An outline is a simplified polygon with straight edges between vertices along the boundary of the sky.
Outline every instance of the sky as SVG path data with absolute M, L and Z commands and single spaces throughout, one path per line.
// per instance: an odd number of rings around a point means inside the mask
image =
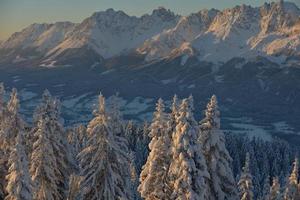
M 80 22 L 85 18 L 91 15 L 93 12 L 105 10 L 109 8 L 113 8 L 116 10 L 122 10 L 130 15 L 140 16 L 146 13 L 151 13 L 153 9 L 157 8 L 161 6 L 171 10 L 177 14 L 183 15 L 187 15 L 205 8 L 215 8 L 220 9 L 229 8 L 238 5 L 245 4 L 255 6 L 261 5 L 265 2 L 271 2 L 264 0 L 0 0 L 0 40 L 5 40 L 13 33 L 20 30 L 33 23 L 52 23 L 58 21 L 65 21 Z M 289 0 L 295 3 L 300 7 L 300 0 Z

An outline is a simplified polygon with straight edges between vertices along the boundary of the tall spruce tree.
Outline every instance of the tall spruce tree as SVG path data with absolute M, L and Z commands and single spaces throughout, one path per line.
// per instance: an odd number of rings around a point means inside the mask
M 5 160 L 3 159 L 4 157 L 4 152 L 0 150 L 0 199 L 4 199 L 5 193 L 5 184 L 6 186 L 5 178 L 7 171 L 6 167 L 5 166 Z
M 5 93 L 5 88 L 3 83 L 0 83 L 0 129 L 1 131 L 2 121 L 3 123 L 4 112 L 6 107 L 4 99 Z
M 116 137 L 121 137 L 114 134 L 109 120 L 109 117 L 105 109 L 105 99 L 101 94 L 99 97 L 99 108 L 94 112 L 95 118 L 90 121 L 87 128 L 88 141 L 86 148 L 79 153 L 78 157 L 80 161 L 81 173 L 82 179 L 80 187 L 83 198 L 87 200 L 94 199 L 105 200 L 130 199 L 130 194 L 128 194 L 130 190 L 130 185 L 128 185 L 128 179 L 130 179 L 129 168 L 129 160 L 127 152 L 123 150 L 127 144 L 125 138 L 119 138 L 116 141 Z M 127 168 L 127 171 L 123 170 Z
M 159 99 L 157 104 L 152 123 L 150 126 L 150 135 L 151 141 L 149 145 L 150 152 L 146 163 L 143 167 L 142 171 L 140 175 L 140 184 L 138 188 L 142 198 L 147 200 L 158 199 L 168 199 L 171 194 L 169 186 L 169 182 L 168 171 L 170 164 L 170 137 L 167 132 L 167 116 L 165 112 L 165 107 L 162 99 Z
M 68 179 L 70 172 L 69 166 L 71 165 L 71 155 L 69 152 L 70 147 L 68 145 L 67 135 L 64 130 L 63 126 L 60 121 L 60 102 L 56 99 L 52 97 L 48 90 L 45 90 L 43 94 L 42 103 L 39 105 L 34 114 L 34 123 L 33 132 L 37 132 L 36 131 L 41 128 L 38 127 L 40 123 L 44 123 L 45 128 L 45 136 L 49 142 L 52 147 L 53 152 L 56 164 L 55 173 L 55 182 L 60 193 L 60 197 L 64 199 L 66 198 L 66 194 Z
M 131 192 L 133 200 L 137 200 L 140 199 L 140 196 L 138 191 L 139 179 L 136 168 L 135 160 L 136 160 L 134 152 L 131 152 L 129 156 L 130 156 L 130 171 L 131 187 Z
M 6 180 L 5 182 L 5 177 L 7 169 L 6 168 L 7 156 L 5 153 L 5 136 L 4 134 L 6 130 L 5 128 L 6 124 L 5 116 L 6 106 L 4 99 L 5 91 L 4 84 L 2 83 L 0 83 L 0 199 L 4 199 L 5 190 Z
M 86 127 L 83 125 L 81 124 L 77 126 L 68 131 L 68 140 L 71 150 L 70 152 L 72 153 L 72 162 L 74 166 L 76 169 L 77 170 L 79 165 L 78 163 L 77 156 L 85 147 L 87 142 Z
M 2 156 L 0 161 L 4 166 L 0 167 L 0 176 L 4 177 L 8 172 L 7 173 L 7 169 L 10 167 L 8 161 L 9 161 L 10 153 L 11 148 L 15 146 L 17 137 L 21 134 L 23 135 L 25 131 L 25 124 L 23 120 L 20 116 L 18 112 L 19 112 L 19 102 L 17 90 L 13 88 L 11 93 L 10 98 L 6 106 L 2 100 L 2 106 L 5 106 L 2 110 L 2 120 L 0 123 L 1 124 L 0 131 L 0 149 Z M 5 185 L 8 184 L 5 179 L 6 178 L 3 178 L 0 182 L 0 190 L 4 190 Z
M 12 150 L 11 150 L 8 162 L 9 167 L 7 177 L 6 175 L 7 183 L 6 190 L 8 194 L 5 198 L 5 200 L 32 200 L 32 185 L 30 176 L 29 172 L 29 168 L 28 161 L 23 144 L 23 134 L 19 133 L 16 139 L 16 143 L 14 147 L 11 147 Z
M 35 200 L 54 200 L 63 199 L 59 191 L 57 183 L 58 182 L 56 174 L 57 164 L 54 152 L 53 147 L 49 138 L 49 127 L 47 126 L 49 118 L 42 118 L 37 122 L 37 126 L 34 133 L 34 137 L 36 140 L 33 144 L 33 150 L 31 156 L 31 162 L 30 171 L 35 188 L 33 198 Z
M 245 165 L 244 165 L 242 173 L 239 181 L 238 184 L 239 189 L 240 193 L 240 199 L 243 200 L 253 200 L 253 189 L 252 176 L 250 172 L 250 156 L 248 152 L 246 155 Z
M 121 101 L 117 94 L 111 97 L 111 103 L 110 107 L 109 118 L 112 128 L 112 130 L 116 135 L 124 137 L 125 132 L 124 129 L 124 122 L 122 114 L 120 110 L 120 101 Z
M 217 99 L 215 95 L 210 99 L 205 112 L 205 117 L 200 123 L 200 135 L 199 139 L 201 144 L 202 144 L 204 156 L 205 156 L 208 169 L 208 171 L 210 174 L 210 179 L 208 180 L 209 190 L 209 199 L 225 199 L 223 200 L 237 199 L 237 195 L 236 186 L 231 167 L 232 159 L 227 150 L 225 144 L 225 137 L 223 132 L 220 128 L 220 114 L 217 103 Z
M 284 200 L 296 200 L 296 196 L 297 196 L 298 189 L 299 167 L 299 162 L 297 158 L 296 158 L 293 164 L 293 168 L 291 173 L 288 179 L 288 181 L 286 185 L 286 188 L 284 194 Z
M 19 112 L 19 102 L 17 90 L 13 88 L 11 93 L 10 98 L 7 104 L 7 108 L 5 110 L 5 115 L 3 121 L 1 137 L 3 138 L 2 144 L 2 148 L 7 156 L 8 156 L 10 147 L 15 145 L 16 138 L 19 133 L 19 132 L 23 130 L 25 125 L 23 120 L 22 119 L 19 115 L 18 110 Z
M 175 132 L 176 128 L 177 122 L 176 120 L 178 116 L 179 106 L 179 101 L 177 95 L 174 95 L 170 109 L 171 111 L 169 115 L 168 124 L 168 130 L 167 130 L 169 135 L 170 135 L 171 138 L 173 136 L 171 135 Z
M 172 136 L 172 159 L 169 172 L 171 183 L 172 190 L 173 192 L 170 199 L 184 199 L 188 200 L 207 199 L 207 187 L 204 181 L 209 178 L 209 174 L 207 170 L 205 159 L 203 155 L 201 145 L 197 142 L 198 132 L 199 132 L 198 125 L 193 116 L 193 105 L 191 105 L 191 101 L 188 99 L 184 99 L 181 104 L 179 110 L 178 115 L 176 118 L 176 123 L 177 123 L 175 131 Z
M 137 137 L 137 130 L 135 130 L 134 124 L 132 120 L 131 120 L 127 122 L 125 129 L 125 138 L 127 139 L 128 143 L 129 146 L 128 146 L 130 150 L 134 151 L 136 145 Z
M 70 143 L 73 147 L 73 148 L 76 153 L 76 157 L 77 155 L 77 154 L 85 148 L 87 142 L 86 127 L 84 125 L 80 124 L 80 125 L 75 127 L 70 133 L 68 137 L 69 144 Z

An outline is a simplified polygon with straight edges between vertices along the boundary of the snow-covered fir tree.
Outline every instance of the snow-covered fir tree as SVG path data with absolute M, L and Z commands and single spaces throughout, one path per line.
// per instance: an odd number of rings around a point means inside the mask
M 3 121 L 5 106 L 6 108 L 4 99 L 5 91 L 4 84 L 2 83 L 0 83 L 0 125 L 1 125 Z
M 142 132 L 142 139 L 144 142 L 145 143 L 149 144 L 150 140 L 149 133 L 150 132 L 149 127 L 149 123 L 146 121 L 145 120 L 143 124 L 142 127 L 143 125 Z
M 54 152 L 53 147 L 49 138 L 49 127 L 47 127 L 49 119 L 47 118 L 43 118 L 37 122 L 36 132 L 35 130 L 34 135 L 36 139 L 33 145 L 33 150 L 31 156 L 31 162 L 30 171 L 35 190 L 34 191 L 33 200 L 54 200 L 63 199 L 59 191 L 57 183 L 58 182 L 56 174 L 57 168 L 57 164 Z
M 87 128 L 88 142 L 86 148 L 82 150 L 78 156 L 80 163 L 82 180 L 81 182 L 80 189 L 84 199 L 88 200 L 93 199 L 105 200 L 128 199 L 131 197 L 129 193 L 130 189 L 130 185 L 128 185 L 128 179 L 130 179 L 129 166 L 129 160 L 127 152 L 123 150 L 127 144 L 125 138 L 116 138 L 121 136 L 115 135 L 112 131 L 111 125 L 108 119 L 109 117 L 105 109 L 105 99 L 101 94 L 99 97 L 99 108 L 94 112 L 95 118 L 90 121 Z
M 122 113 L 121 112 L 121 97 L 120 99 L 117 92 L 116 94 L 111 97 L 111 103 L 109 108 L 108 117 L 108 124 L 110 124 L 111 130 L 113 134 L 115 142 L 119 145 L 119 146 L 123 152 L 123 153 L 128 155 L 129 169 L 127 168 L 123 168 L 123 170 L 122 174 L 124 175 L 129 174 L 128 178 L 123 179 L 127 182 L 126 185 L 131 188 L 134 187 L 134 183 L 131 182 L 131 170 L 133 166 L 132 166 L 130 154 L 132 153 L 130 149 L 128 147 L 128 141 L 126 140 L 125 133 L 125 125 Z M 130 198 L 132 198 L 132 195 L 136 195 L 130 189 L 127 193 L 131 195 Z
M 5 141 L 8 146 L 7 145 L 7 150 L 12 146 L 15 144 L 16 138 L 20 133 L 23 133 L 25 124 L 24 123 L 24 122 L 19 115 L 18 110 L 19 112 L 19 106 L 20 108 L 17 90 L 14 88 L 13 88 L 11 93 L 10 98 L 7 104 L 7 114 L 5 124 L 6 122 L 5 128 L 6 126 L 5 135 Z
M 16 115 L 18 111 L 19 106 L 19 102 L 17 90 L 16 88 L 13 88 L 11 93 L 10 98 L 7 104 L 7 109 L 11 114 Z
M 81 125 L 75 127 L 70 130 L 69 129 L 68 137 L 68 141 L 70 145 L 71 151 L 73 157 L 72 159 L 75 164 L 76 168 L 78 168 L 77 155 L 85 148 L 87 141 L 86 128 L 85 126 L 81 124 Z
M 180 101 L 177 95 L 175 94 L 173 97 L 171 107 L 171 114 L 169 115 L 173 116 L 169 118 L 173 119 L 169 121 L 172 121 L 175 125 L 176 123 L 176 118 L 178 114 L 180 103 Z
M 169 183 L 168 171 L 170 164 L 170 142 L 171 138 L 167 132 L 167 116 L 165 112 L 165 107 L 162 99 L 159 99 L 157 104 L 152 123 L 150 126 L 150 134 L 151 141 L 149 145 L 150 152 L 146 163 L 143 167 L 142 171 L 140 175 L 140 184 L 138 188 L 142 198 L 147 200 L 158 199 L 168 199 L 171 194 Z
M 71 130 L 67 130 L 68 136 L 68 142 L 70 145 L 71 150 L 73 159 L 74 159 L 74 163 L 75 161 L 77 156 L 82 149 L 83 149 L 81 141 L 80 142 L 78 131 L 77 133 L 78 127 L 74 127 L 76 128 L 72 128 Z
M 13 87 L 10 97 L 9 101 L 8 101 L 6 110 L 1 130 L 2 133 L 0 133 L 2 136 L 0 137 L 4 140 L 2 140 L 2 148 L 7 155 L 8 157 L 9 152 L 9 148 L 15 144 L 16 138 L 19 133 L 19 132 L 23 130 L 25 125 L 24 122 L 19 115 L 18 110 L 19 112 L 19 102 L 17 90 Z
M 79 125 L 76 129 L 76 130 L 80 144 L 81 144 L 81 147 L 79 148 L 83 149 L 86 145 L 87 141 L 86 126 L 81 124 L 82 125 Z
M 0 176 L 4 177 L 4 176 L 8 173 L 7 170 L 9 166 L 8 163 L 11 148 L 15 146 L 16 139 L 18 135 L 23 134 L 24 134 L 24 128 L 25 124 L 23 120 L 20 116 L 18 112 L 19 110 L 19 102 L 17 90 L 14 88 L 11 93 L 10 98 L 6 106 L 5 105 L 3 100 L 1 100 L 2 102 L 2 106 L 4 106 L 2 109 L 2 117 L 0 125 L 0 149 L 2 156 L 0 161 L 4 166 L 0 167 Z M 2 178 L 0 181 L 0 188 L 1 192 L 0 193 L 5 193 L 5 192 L 4 188 L 7 183 L 5 179 L 6 178 Z M 4 90 L 2 87 L 2 95 Z
M 4 152 L 2 151 L 0 151 L 0 199 L 4 199 L 5 193 L 5 184 L 6 186 L 5 178 L 7 171 L 5 165 L 5 160 L 3 159 L 4 155 Z
M 179 104 L 179 100 L 177 96 L 178 95 L 174 95 L 173 99 L 172 100 L 171 109 L 170 107 L 171 113 L 169 114 L 168 125 L 168 135 L 169 133 L 171 137 L 172 135 L 176 129 L 177 122 L 176 120 L 178 116 Z
M 138 191 L 139 179 L 136 168 L 135 160 L 136 162 L 135 153 L 133 152 L 131 152 L 129 156 L 130 160 L 130 172 L 131 186 L 130 190 L 131 188 L 132 199 L 135 200 L 141 199 Z
M 43 95 L 44 102 L 42 104 L 39 109 L 36 113 L 38 119 L 48 118 L 50 120 L 44 120 L 48 123 L 46 125 L 49 131 L 49 139 L 53 148 L 54 153 L 56 160 L 57 169 L 56 171 L 57 183 L 59 191 L 61 195 L 65 199 L 68 180 L 70 174 L 69 169 L 71 166 L 71 157 L 69 152 L 69 148 L 67 140 L 67 135 L 62 124 L 60 120 L 60 106 L 61 108 L 60 101 L 57 99 L 52 97 L 48 90 L 46 90 Z
M 208 171 L 210 174 L 210 179 L 208 180 L 209 190 L 209 199 L 225 199 L 223 200 L 237 199 L 237 195 L 236 186 L 231 167 L 232 158 L 230 156 L 225 146 L 225 139 L 224 134 L 220 128 L 220 113 L 218 109 L 217 100 L 215 94 L 210 100 L 207 106 L 205 113 L 205 117 L 200 123 L 200 134 L 199 139 L 201 144 L 202 144 L 204 156 L 205 156 L 208 169 Z
M 270 187 L 270 191 L 268 197 L 268 199 L 266 200 L 282 200 L 283 198 L 282 199 L 281 189 L 278 177 L 274 177 L 272 182 L 272 186 Z
M 6 106 L 4 98 L 5 92 L 4 84 L 2 83 L 0 83 L 0 136 L 4 137 L 3 136 L 4 130 L 3 130 L 5 122 L 4 120 L 5 114 Z M 2 142 L 4 141 L 0 141 L 0 147 L 2 147 Z
M 246 157 L 245 164 L 243 168 L 242 175 L 241 173 L 240 179 L 238 183 L 238 186 L 240 194 L 240 199 L 243 200 L 253 200 L 253 191 L 252 176 L 250 172 L 250 167 L 249 169 L 250 163 L 250 156 L 248 152 L 246 155 Z
M 67 186 L 68 178 L 70 174 L 70 170 L 68 169 L 72 162 L 71 155 L 69 152 L 70 147 L 68 145 L 67 135 L 64 130 L 63 126 L 60 121 L 60 102 L 56 99 L 52 97 L 48 90 L 44 90 L 43 97 L 41 105 L 36 109 L 34 116 L 35 122 L 35 126 L 42 122 L 45 123 L 46 136 L 50 143 L 52 147 L 55 158 L 56 163 L 55 174 L 55 178 L 57 186 L 62 198 L 65 198 Z M 37 130 L 34 126 L 33 131 Z
M 135 148 L 137 137 L 136 133 L 138 132 L 135 129 L 134 124 L 132 120 L 129 120 L 126 126 L 125 131 L 125 138 L 127 139 L 128 143 L 129 146 L 128 146 L 130 150 L 134 150 Z
M 121 100 L 118 95 L 118 93 L 111 97 L 111 103 L 108 109 L 107 115 L 108 117 L 107 119 L 114 137 L 115 142 L 120 145 L 120 147 L 125 154 L 129 155 L 131 150 L 132 149 L 128 149 L 128 141 L 124 142 L 126 140 L 125 136 L 124 121 L 120 108 Z M 129 170 L 124 168 L 125 172 L 124 170 L 123 174 L 126 174 L 128 171 Z M 130 185 L 130 179 L 125 180 L 128 181 L 127 185 Z
M 5 145 L 4 142 L 5 142 L 4 137 L 5 136 L 4 134 L 6 130 L 5 131 L 6 122 L 6 118 L 5 120 L 6 115 L 6 111 L 7 109 L 6 104 L 4 99 L 5 91 L 4 84 L 2 83 L 0 83 L 0 138 L 1 136 L 0 145 L 0 149 L 3 150 Z
M 297 158 L 296 158 L 293 164 L 293 168 L 291 173 L 288 179 L 288 181 L 286 185 L 286 188 L 284 194 L 284 200 L 297 200 L 296 197 L 297 197 L 298 189 L 299 167 L 299 162 Z
M 204 181 L 209 178 L 209 174 L 207 170 L 206 162 L 203 154 L 201 145 L 197 141 L 198 134 L 199 130 L 198 125 L 193 116 L 193 107 L 190 103 L 189 99 L 184 99 L 181 103 L 176 121 L 177 122 L 176 129 L 172 136 L 172 159 L 170 167 L 169 174 L 171 182 L 171 187 L 173 192 L 170 199 L 184 199 L 188 200 L 207 199 L 207 187 Z
M 9 170 L 8 168 L 8 173 L 6 176 L 7 184 L 6 188 L 7 194 L 5 198 L 5 200 L 32 200 L 32 185 L 30 176 L 29 172 L 29 168 L 28 161 L 23 144 L 23 137 L 24 137 L 22 133 L 19 133 L 17 137 L 16 138 L 16 142 L 15 146 L 11 147 L 12 150 L 11 150 L 8 162 Z
M 122 114 L 120 110 L 120 99 L 118 96 L 118 94 L 111 96 L 111 103 L 110 107 L 109 118 L 112 129 L 112 130 L 116 135 L 124 137 L 124 122 Z
M 5 143 L 4 136 L 4 129 L 5 121 L 4 119 L 6 107 L 4 99 L 5 91 L 4 84 L 2 83 L 0 83 L 0 199 L 4 199 L 5 187 L 6 183 L 5 182 L 6 168 L 5 163 L 6 165 L 6 157 L 4 149 L 4 141 Z

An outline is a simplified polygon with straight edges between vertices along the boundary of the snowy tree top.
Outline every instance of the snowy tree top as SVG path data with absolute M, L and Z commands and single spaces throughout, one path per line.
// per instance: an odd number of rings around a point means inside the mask
M 10 96 L 10 99 L 7 106 L 9 112 L 14 116 L 16 116 L 18 113 L 19 106 L 19 102 L 17 90 L 16 88 L 13 88 Z
M 52 97 L 49 91 L 49 90 L 46 89 L 46 91 L 45 89 L 42 95 L 42 98 L 43 102 L 47 102 L 50 101 L 51 97 Z
M 165 106 L 163 101 L 160 97 L 156 105 L 156 111 L 154 112 L 153 121 L 150 127 L 151 131 L 150 134 L 149 132 L 150 137 L 158 137 L 162 135 L 165 130 L 162 129 L 166 128 L 166 125 L 167 121 L 165 112 Z
M 207 104 L 207 108 L 205 113 L 206 117 L 206 122 L 209 123 L 211 124 L 209 125 L 216 127 L 216 128 L 220 128 L 220 114 L 218 106 L 217 97 L 214 95 L 213 95 L 210 100 L 211 101 Z
M 96 115 L 101 115 L 105 113 L 105 98 L 102 94 L 101 92 L 100 95 L 98 97 L 98 110 L 95 111 Z
M 194 100 L 193 95 L 190 95 L 188 98 L 189 104 L 191 111 L 194 111 Z
M 191 121 L 193 123 L 194 123 L 194 119 L 192 110 L 193 108 L 192 102 L 193 103 L 192 99 L 188 98 L 190 99 L 183 99 L 179 109 L 179 117 L 177 118 L 181 119 L 185 119 L 186 117 L 186 120 Z
M 296 158 L 293 164 L 293 169 L 291 174 L 289 178 L 290 183 L 292 183 L 296 185 L 298 184 L 298 179 L 299 175 L 298 173 L 299 167 L 299 163 L 298 158 Z
M 157 103 L 156 106 L 156 110 L 154 114 L 154 119 L 156 117 L 160 117 L 161 115 L 165 110 L 165 106 L 163 100 L 160 98 L 159 98 Z

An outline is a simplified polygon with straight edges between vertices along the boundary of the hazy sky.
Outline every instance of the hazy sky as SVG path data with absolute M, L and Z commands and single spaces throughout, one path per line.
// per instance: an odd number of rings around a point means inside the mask
M 40 23 L 46 22 L 49 23 L 59 21 L 66 21 L 79 22 L 96 11 L 106 10 L 108 8 L 112 8 L 125 11 L 128 15 L 135 15 L 139 16 L 146 13 L 150 13 L 155 8 L 162 6 L 170 9 L 176 13 L 183 15 L 186 15 L 192 12 L 196 12 L 204 8 L 214 8 L 221 9 L 236 6 L 234 5 L 245 4 L 256 6 L 262 5 L 266 0 L 0 0 L 0 40 L 4 40 L 11 34 L 35 22 Z M 296 3 L 300 7 L 300 0 L 289 0 Z

